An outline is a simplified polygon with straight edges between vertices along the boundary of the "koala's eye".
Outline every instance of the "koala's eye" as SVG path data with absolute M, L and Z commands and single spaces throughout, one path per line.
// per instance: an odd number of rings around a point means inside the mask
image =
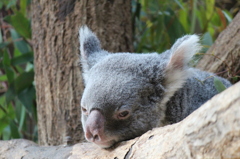
M 86 108 L 85 107 L 81 107 L 82 112 L 86 115 L 88 115 L 88 112 Z
M 130 116 L 130 112 L 128 110 L 124 110 L 124 111 L 118 113 L 118 114 L 117 118 L 121 120 L 121 119 L 125 119 L 129 117 Z

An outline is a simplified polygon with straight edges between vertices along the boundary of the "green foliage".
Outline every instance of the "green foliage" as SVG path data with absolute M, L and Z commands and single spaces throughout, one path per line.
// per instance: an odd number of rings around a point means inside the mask
M 13 138 L 25 138 L 37 141 L 37 136 L 36 129 L 37 131 L 36 120 L 37 120 L 36 113 L 34 77 L 33 60 L 33 52 L 31 46 L 28 41 L 31 39 L 31 30 L 30 21 L 27 16 L 27 8 L 30 2 L 29 0 L 2 0 L 0 3 L 0 7 L 3 17 L 0 17 L 2 22 L 1 26 L 0 39 L 0 82 L 1 86 L 0 99 L 0 139 L 7 140 Z
M 222 10 L 215 6 L 215 0 L 206 0 L 202 1 L 192 0 L 174 0 L 170 1 L 160 0 L 132 0 L 133 8 L 133 15 L 135 43 L 134 42 L 135 52 L 162 52 L 169 48 L 174 43 L 176 39 L 186 34 L 198 34 L 202 35 L 204 48 L 203 52 L 205 52 L 213 42 L 221 31 L 225 29 L 228 23 L 231 22 L 232 18 L 231 14 L 227 10 Z
M 214 83 L 215 87 L 219 93 L 225 90 L 226 88 L 224 84 L 216 77 L 214 77 Z

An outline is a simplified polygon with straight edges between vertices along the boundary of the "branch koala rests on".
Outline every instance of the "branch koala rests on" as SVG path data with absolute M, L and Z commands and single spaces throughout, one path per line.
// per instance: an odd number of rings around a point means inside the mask
M 82 119 L 82 123 L 85 134 L 87 140 L 96 144 L 103 148 L 108 148 L 121 141 L 131 139 L 141 135 L 151 129 L 157 127 L 178 122 L 182 120 L 208 100 L 218 93 L 214 85 L 213 78 L 207 78 L 214 74 L 188 67 L 188 63 L 194 54 L 198 52 L 201 48 L 199 43 L 199 37 L 196 35 L 187 35 L 177 40 L 170 50 L 165 51 L 161 54 L 155 53 L 144 54 L 122 53 L 116 53 L 112 54 L 102 49 L 99 40 L 94 33 L 85 26 L 79 30 L 80 38 L 80 43 L 81 59 L 83 70 L 83 76 L 85 84 L 85 89 L 81 101 Z M 230 82 L 225 79 L 218 77 L 226 87 L 231 86 Z

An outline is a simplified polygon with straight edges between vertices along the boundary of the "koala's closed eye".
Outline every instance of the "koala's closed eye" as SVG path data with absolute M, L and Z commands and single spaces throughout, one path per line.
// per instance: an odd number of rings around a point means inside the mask
M 86 108 L 82 106 L 81 108 L 82 112 L 86 115 L 88 115 L 88 112 Z
M 117 112 L 117 119 L 122 120 L 127 119 L 130 115 L 130 111 L 128 110 L 122 110 L 124 111 Z
M 115 111 L 113 115 L 113 118 L 116 120 L 124 120 L 128 119 L 131 115 L 131 111 L 133 111 L 128 107 L 130 106 L 122 106 L 116 110 Z

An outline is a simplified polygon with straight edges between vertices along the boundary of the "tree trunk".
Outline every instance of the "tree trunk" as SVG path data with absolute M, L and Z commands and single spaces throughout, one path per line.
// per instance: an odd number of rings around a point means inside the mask
M 33 0 L 31 8 L 32 14 L 32 28 L 33 44 L 35 56 L 34 58 L 37 101 L 39 145 L 53 145 L 76 143 L 83 140 L 82 128 L 80 120 L 80 108 L 79 104 L 83 89 L 83 84 L 81 76 L 81 71 L 79 65 L 79 49 L 78 30 L 82 25 L 86 24 L 97 33 L 102 41 L 103 47 L 110 51 L 132 51 L 131 12 L 131 1 L 117 0 L 119 1 L 111 1 L 101 0 L 97 1 L 87 0 L 83 1 L 77 0 Z
M 111 158 L 120 159 L 126 158 L 137 159 L 141 158 L 145 159 L 150 158 L 178 158 L 176 159 L 186 158 L 240 158 L 240 111 L 239 107 L 240 103 L 240 82 L 239 82 L 220 94 L 214 97 L 197 110 L 191 114 L 185 119 L 179 123 L 151 130 L 139 137 L 129 141 L 120 143 L 117 148 L 109 150 L 102 149 L 91 143 L 83 143 L 72 146 L 61 146 L 41 147 L 30 141 L 22 140 L 0 141 L 0 156 L 3 158 L 13 158 L 17 159 L 26 158 L 66 159 L 68 158 L 73 159 L 83 158 L 86 159 L 107 159 Z
M 227 78 L 233 83 L 235 83 L 240 80 L 240 27 L 240 11 L 235 17 L 233 20 L 225 30 L 220 34 L 215 42 L 212 47 L 211 47 L 200 61 L 197 66 L 199 68 L 206 71 L 213 72 L 217 74 L 219 73 L 220 76 Z M 238 76 L 238 80 L 235 80 L 231 77 L 235 77 Z

